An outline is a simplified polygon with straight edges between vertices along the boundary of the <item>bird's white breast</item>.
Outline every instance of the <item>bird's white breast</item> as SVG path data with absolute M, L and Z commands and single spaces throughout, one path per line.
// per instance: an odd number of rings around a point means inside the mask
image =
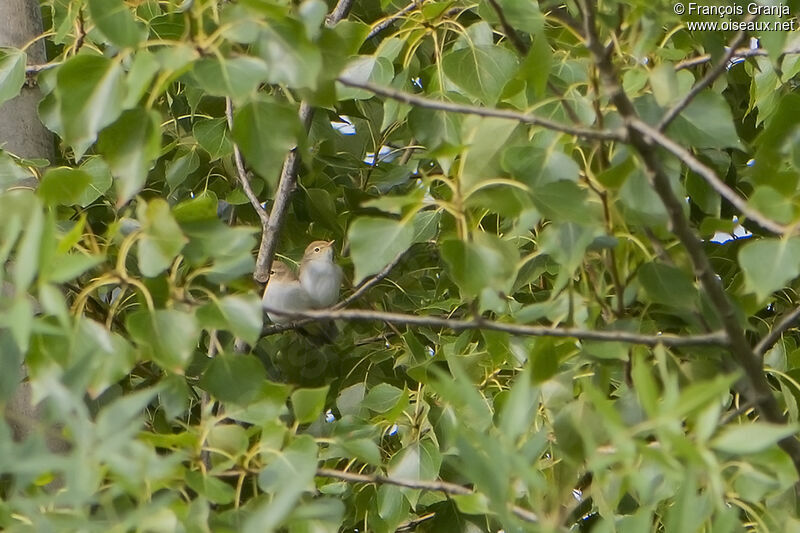
M 329 307 L 338 301 L 340 288 L 343 274 L 341 268 L 334 263 L 323 261 L 311 261 L 305 265 L 300 274 L 300 280 L 302 285 L 311 299 L 315 307 L 320 308 Z
M 262 305 L 267 308 L 291 312 L 308 310 L 312 307 L 312 303 L 308 295 L 299 282 L 295 281 L 290 283 L 268 283 L 267 287 L 263 296 Z M 291 317 L 267 312 L 268 316 L 273 323 L 283 323 L 295 320 Z

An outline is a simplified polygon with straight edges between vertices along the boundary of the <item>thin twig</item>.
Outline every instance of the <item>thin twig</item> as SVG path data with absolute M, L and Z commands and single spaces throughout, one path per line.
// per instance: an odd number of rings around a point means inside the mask
M 401 18 L 406 14 L 421 6 L 425 0 L 413 0 L 410 4 L 400 10 L 396 13 L 382 20 L 372 28 L 367 36 L 367 40 L 372 38 L 392 24 L 392 23 Z
M 430 481 L 401 479 L 375 474 L 366 475 L 325 468 L 317 468 L 317 476 L 345 481 L 352 483 L 385 484 L 415 489 L 440 492 L 450 495 L 469 495 L 474 494 L 473 489 L 460 485 L 443 481 Z M 539 521 L 538 516 L 531 511 L 512 504 L 509 508 L 514 515 L 527 522 L 535 523 Z
M 710 54 L 706 54 L 678 62 L 674 67 L 676 71 L 694 67 L 709 62 L 712 58 Z M 749 48 L 741 47 L 733 54 L 732 59 L 739 58 L 761 57 L 768 56 L 767 50 L 759 48 Z M 800 54 L 800 47 L 793 47 L 780 52 L 782 56 Z
M 661 199 L 670 220 L 673 232 L 682 243 L 692 263 L 696 275 L 720 318 L 728 340 L 728 348 L 735 361 L 743 369 L 746 400 L 755 402 L 761 417 L 772 423 L 785 424 L 786 418 L 773 394 L 763 370 L 763 362 L 749 346 L 736 309 L 729 299 L 704 250 L 701 242 L 692 229 L 683 209 L 683 202 L 674 195 L 669 178 L 662 168 L 660 160 L 645 136 L 631 124 L 639 118 L 631 102 L 623 91 L 615 70 L 606 50 L 600 42 L 596 34 L 594 4 L 591 0 L 580 0 L 581 9 L 584 15 L 586 45 L 594 57 L 595 62 L 605 84 L 609 89 L 612 101 L 627 125 L 630 142 L 643 160 L 647 174 L 655 191 Z M 790 456 L 796 470 L 800 473 L 800 442 L 793 435 L 779 441 L 780 447 Z
M 667 111 L 658 124 L 656 128 L 660 131 L 665 130 L 670 123 L 687 107 L 696 96 L 715 81 L 726 69 L 730 60 L 736 53 L 736 49 L 744 39 L 746 34 L 745 29 L 746 23 L 755 20 L 758 15 L 750 15 L 744 19 L 742 29 L 738 31 L 721 61 L 714 65 L 699 82 L 697 82 L 687 94 L 671 108 Z
M 488 0 L 492 8 L 493 8 L 506 35 L 514 47 L 522 56 L 526 56 L 528 54 L 529 48 L 506 18 L 505 14 L 502 8 L 496 0 Z
M 715 171 L 698 160 L 691 152 L 656 129 L 637 118 L 630 119 L 630 125 L 651 140 L 671 153 L 689 168 L 700 176 L 721 196 L 739 210 L 742 215 L 755 222 L 763 228 L 777 234 L 784 234 L 789 228 L 768 218 L 760 212 L 748 205 L 746 201 L 724 183 L 717 175 Z
M 570 126 L 530 114 L 522 113 L 506 109 L 489 108 L 460 104 L 428 98 L 387 87 L 366 82 L 364 83 L 339 76 L 338 81 L 344 85 L 365 90 L 378 95 L 422 108 L 488 117 L 502 118 L 537 126 L 587 139 L 594 139 L 624 141 L 625 135 L 624 130 L 602 130 Z
M 781 337 L 786 330 L 793 326 L 793 325 L 800 317 L 800 306 L 781 319 L 781 320 L 767 335 L 758 342 L 754 349 L 754 351 L 757 356 L 761 356 L 773 346 Z
M 262 225 L 266 225 L 269 219 L 269 216 L 253 191 L 251 185 L 247 172 L 244 166 L 242 155 L 237 143 L 233 143 L 233 147 L 234 161 L 237 172 L 238 178 L 246 195 L 262 222 Z M 226 97 L 226 115 L 229 131 L 233 132 L 233 106 L 231 98 Z
M 364 280 L 356 287 L 355 291 L 346 298 L 334 305 L 331 309 L 339 309 L 344 308 L 367 292 L 367 291 L 387 277 L 394 267 L 398 264 L 405 254 L 407 250 L 405 250 L 394 256 L 396 257 L 379 272 L 373 276 Z
M 723 331 L 702 334 L 681 336 L 669 334 L 649 335 L 618 331 L 588 330 L 573 328 L 565 328 L 538 326 L 499 322 L 481 318 L 469 319 L 461 319 L 432 316 L 405 314 L 367 310 L 312 310 L 301 312 L 289 312 L 268 308 L 266 312 L 316 321 L 331 320 L 358 321 L 377 321 L 392 324 L 441 328 L 457 332 L 468 330 L 493 330 L 520 336 L 572 338 L 591 341 L 622 342 L 649 346 L 662 345 L 670 347 L 680 347 L 704 345 L 726 345 L 726 337 Z

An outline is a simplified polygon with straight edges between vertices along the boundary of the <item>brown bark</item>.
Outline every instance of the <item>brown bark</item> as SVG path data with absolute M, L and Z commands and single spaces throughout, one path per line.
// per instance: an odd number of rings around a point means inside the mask
M 29 158 L 52 158 L 53 148 L 52 136 L 39 119 L 37 111 L 40 94 L 36 87 L 26 85 L 19 96 L 0 106 L 0 144 L 6 150 L 19 156 Z M 42 20 L 38 0 L 1 0 L 0 5 L 0 46 L 22 48 L 27 45 L 42 33 Z M 33 404 L 31 387 L 27 381 L 22 383 L 7 404 L 4 413 L 16 439 L 22 439 L 34 430 L 42 416 L 41 407 Z M 40 64 L 46 62 L 44 41 L 40 40 L 27 47 L 28 63 Z M 64 449 L 64 441 L 56 436 L 51 436 L 46 439 L 51 449 Z
M 26 86 L 18 97 L 0 106 L 0 142 L 5 150 L 22 157 L 31 158 L 51 158 L 53 151 L 53 137 L 40 122 L 37 112 L 37 107 L 41 97 L 37 88 Z M 38 0 L 1 0 L 0 5 L 0 46 L 22 48 L 42 33 L 42 20 Z M 41 64 L 46 62 L 44 40 L 39 40 L 27 48 L 28 64 Z

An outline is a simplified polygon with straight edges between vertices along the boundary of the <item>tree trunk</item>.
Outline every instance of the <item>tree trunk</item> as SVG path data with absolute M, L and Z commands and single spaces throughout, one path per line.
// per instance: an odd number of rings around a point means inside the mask
M 25 85 L 20 95 L 0 106 L 0 144 L 7 151 L 26 158 L 53 158 L 53 141 L 52 136 L 39 120 L 37 109 L 40 98 L 38 88 Z M 0 0 L 0 46 L 22 48 L 42 33 L 42 19 L 38 0 Z M 22 382 L 6 406 L 5 415 L 16 439 L 22 439 L 34 429 L 42 415 L 40 407 L 33 405 L 31 388 L 28 382 Z M 40 40 L 27 47 L 28 64 L 40 64 L 46 62 L 44 41 Z M 53 449 L 64 449 L 63 443 L 59 438 L 47 437 L 48 445 Z
M 25 86 L 18 97 L 0 106 L 0 142 L 5 150 L 22 157 L 31 158 L 51 158 L 53 151 L 53 137 L 38 118 L 37 110 L 40 94 L 37 88 Z M 42 33 L 42 19 L 38 0 L 0 0 L 0 46 L 22 48 Z M 29 64 L 39 64 L 47 62 L 44 41 L 40 40 L 31 45 L 26 49 Z

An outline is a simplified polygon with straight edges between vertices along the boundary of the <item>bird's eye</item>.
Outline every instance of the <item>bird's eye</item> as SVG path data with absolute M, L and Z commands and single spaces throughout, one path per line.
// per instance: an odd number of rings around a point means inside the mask
M 320 253 L 320 247 L 315 247 L 314 250 L 314 252 L 318 253 L 319 251 Z
M 270 272 L 270 275 L 274 275 L 275 273 L 274 269 L 273 271 L 272 269 Z

